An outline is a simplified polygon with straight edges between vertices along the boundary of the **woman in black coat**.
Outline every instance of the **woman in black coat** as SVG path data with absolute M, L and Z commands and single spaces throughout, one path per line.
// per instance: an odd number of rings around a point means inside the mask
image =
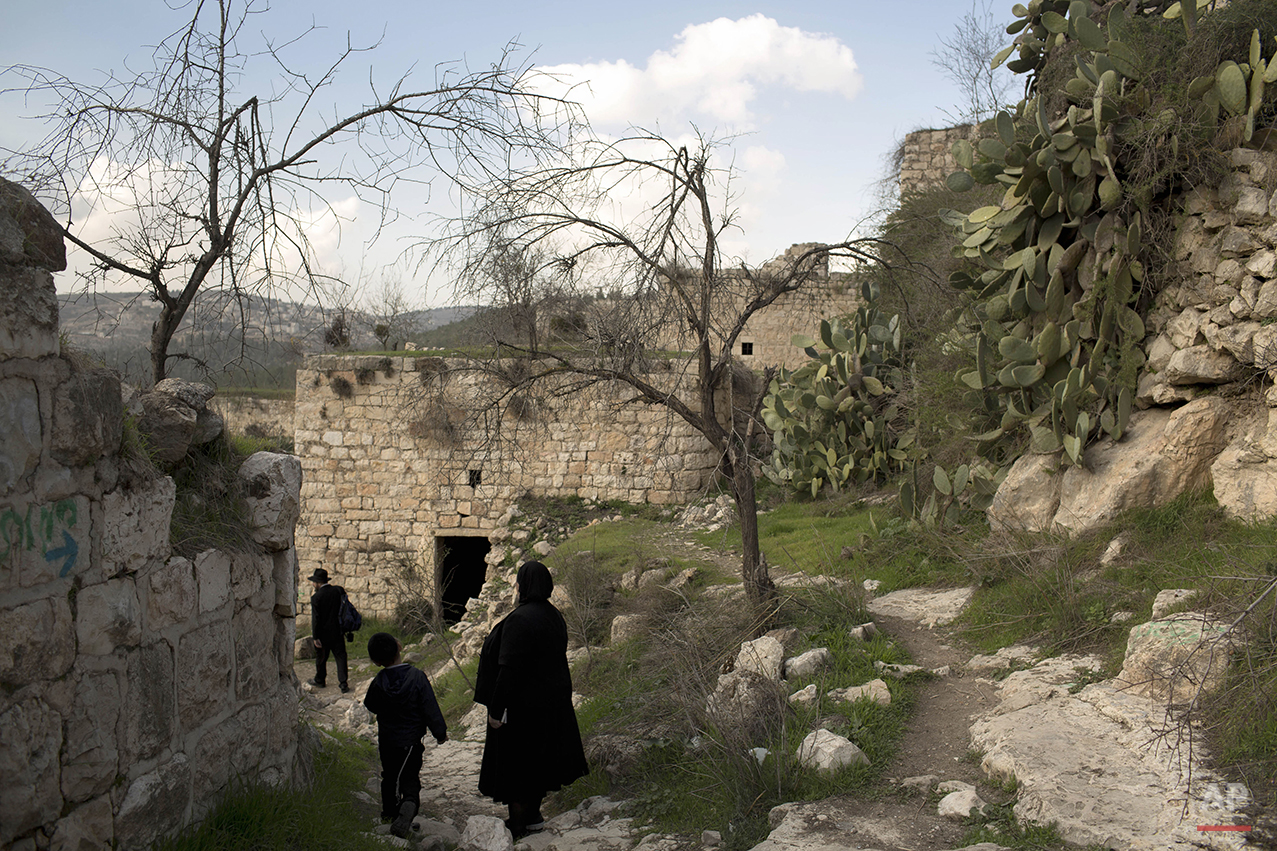
M 549 569 L 535 560 L 522 565 L 516 579 L 518 594 L 516 609 L 496 625 L 482 647 L 474 700 L 487 706 L 489 718 L 479 780 L 479 792 L 508 805 L 510 817 L 506 824 L 516 837 L 544 826 L 540 806 L 546 793 L 558 789 L 589 773 L 572 702 L 572 680 L 566 658 L 567 630 L 563 616 L 549 600 L 554 585 Z

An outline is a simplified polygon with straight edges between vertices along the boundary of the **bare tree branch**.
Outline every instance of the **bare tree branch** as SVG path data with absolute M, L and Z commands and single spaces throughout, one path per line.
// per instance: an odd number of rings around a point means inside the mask
M 432 85 L 414 88 L 404 76 L 382 97 L 370 78 L 371 101 L 352 111 L 321 113 L 320 99 L 352 57 L 372 48 L 347 47 L 316 76 L 294 68 L 285 54 L 307 34 L 253 51 L 245 43 L 250 18 L 265 8 L 254 0 L 200 0 L 187 23 L 153 50 L 153 67 L 125 78 L 110 76 L 96 85 L 76 82 L 43 68 L 15 65 L 0 72 L 1 92 L 52 104 L 38 119 L 48 125 L 47 135 L 36 145 L 0 152 L 0 166 L 42 198 L 63 221 L 65 236 L 93 260 L 82 281 L 90 291 L 111 280 L 135 280 L 162 307 L 150 341 L 153 380 L 165 378 L 173 355 L 168 349 L 198 293 L 223 289 L 238 295 L 269 294 L 294 286 L 315 294 L 317 271 L 305 227 L 311 211 L 335 215 L 327 194 L 337 186 L 376 206 L 382 227 L 397 215 L 390 194 L 402 182 L 427 184 L 438 175 L 471 183 L 494 179 L 515 159 L 537 161 L 559 132 L 577 121 L 570 103 L 532 91 L 537 73 L 517 60 L 512 43 L 491 67 L 475 71 L 459 65 L 439 65 Z M 249 80 L 264 86 L 260 93 L 238 91 Z

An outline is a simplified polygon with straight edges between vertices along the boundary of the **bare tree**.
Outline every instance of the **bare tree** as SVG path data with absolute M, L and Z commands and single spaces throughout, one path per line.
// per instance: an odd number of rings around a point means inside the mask
M 411 316 L 412 308 L 405 293 L 402 279 L 396 272 L 384 271 L 379 283 L 367 300 L 366 306 L 371 332 L 384 350 L 396 350 L 403 344 L 411 330 Z
M 964 100 L 951 117 L 959 123 L 977 124 L 994 115 L 1004 104 L 1012 84 L 1012 77 L 1004 68 L 992 68 L 992 61 L 1003 47 L 1007 37 L 1004 28 L 992 14 L 992 0 L 972 0 L 971 9 L 961 18 L 948 38 L 940 38 L 940 46 L 930 52 L 931 63 L 960 89 Z
M 749 319 L 781 298 L 797 292 L 819 279 L 830 256 L 876 261 L 874 240 L 860 239 L 812 247 L 784 263 L 754 269 L 743 264 L 728 266 L 719 240 L 734 224 L 730 191 L 731 171 L 714 168 L 715 141 L 702 139 L 689 148 L 643 130 L 616 142 L 583 141 L 556 167 L 523 169 L 485 187 L 456 228 L 452 248 L 467 291 L 499 299 L 508 296 L 488 275 L 494 244 L 524 254 L 539 252 L 544 266 L 556 268 L 560 285 L 612 296 L 592 302 L 587 345 L 533 351 L 521 341 L 504 341 L 505 350 L 528 356 L 517 371 L 502 371 L 512 396 L 536 384 L 562 394 L 577 393 L 595 383 L 615 382 L 631 390 L 633 403 L 661 406 L 702 434 L 721 459 L 721 470 L 736 504 L 743 542 L 742 577 L 751 600 L 768 601 L 774 590 L 759 549 L 753 454 L 762 427 L 757 416 L 772 372 L 756 375 L 736 361 L 733 353 Z M 683 390 L 672 390 L 652 372 L 652 354 L 662 350 L 690 352 L 688 360 L 675 362 Z
M 429 87 L 415 89 L 405 75 L 384 90 L 371 81 L 366 104 L 348 112 L 322 106 L 321 99 L 344 65 L 369 48 L 348 46 L 315 74 L 294 67 L 289 56 L 300 38 L 250 47 L 251 20 L 266 7 L 253 0 L 195 0 L 190 19 L 154 49 L 153 67 L 128 78 L 109 75 L 97 84 L 82 84 L 43 68 L 15 65 L 3 73 L 11 82 L 2 91 L 51 106 L 40 118 L 49 126 L 46 137 L 34 146 L 4 151 L 0 167 L 39 195 L 63 221 L 64 236 L 92 259 L 83 279 L 90 290 L 109 280 L 134 280 L 162 305 L 149 345 L 153 380 L 164 379 L 173 360 L 190 356 L 170 348 L 198 293 L 219 289 L 235 296 L 314 288 L 322 270 L 316 269 L 306 227 L 316 213 L 334 214 L 326 198 L 338 186 L 377 206 L 383 226 L 395 217 L 389 193 L 398 182 L 424 182 L 438 173 L 479 179 L 504 163 L 515 149 L 533 151 L 545 143 L 541 108 L 563 103 L 526 90 L 533 76 L 529 66 L 515 64 L 509 47 L 493 66 L 475 72 L 461 66 L 439 66 Z M 83 226 L 90 214 L 110 213 L 107 226 L 90 233 Z M 238 90 L 249 82 L 262 87 L 254 93 Z

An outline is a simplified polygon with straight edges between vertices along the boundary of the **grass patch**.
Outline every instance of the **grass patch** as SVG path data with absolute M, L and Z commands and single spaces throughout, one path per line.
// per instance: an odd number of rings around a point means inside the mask
M 962 846 L 992 843 L 1000 847 L 1027 850 L 1066 847 L 1055 824 L 1043 825 L 1030 822 L 1019 822 L 1013 813 L 1014 800 L 1003 804 L 987 804 L 982 815 L 969 817 L 964 823 L 968 828 L 961 842 Z
M 171 472 L 177 490 L 170 525 L 170 538 L 174 553 L 191 559 L 206 549 L 217 548 L 232 551 L 247 551 L 254 548 L 245 497 L 245 484 L 237 474 L 247 456 L 241 455 L 223 433 L 207 444 L 192 447 Z
M 646 610 L 649 628 L 643 636 L 592 656 L 575 674 L 578 690 L 591 697 L 577 713 L 596 765 L 604 765 L 560 796 L 564 803 L 603 792 L 632 801 L 633 815 L 656 831 L 688 834 L 709 828 L 721 831 L 726 849 L 750 848 L 768 833 L 767 811 L 784 801 L 821 799 L 837 793 L 874 788 L 893 757 L 914 699 L 912 684 L 892 681 L 893 705 L 839 704 L 822 696 L 811 706 L 793 707 L 786 695 L 812 682 L 819 694 L 877 678 L 874 661 L 902 662 L 907 654 L 885 638 L 863 643 L 848 636 L 848 626 L 868 619 L 857 589 L 845 587 L 803 590 L 784 597 L 771 618 L 759 620 L 737 599 L 702 594 L 686 606 L 673 604 Z M 764 690 L 741 716 L 709 712 L 706 706 L 725 665 L 734 660 L 741 644 L 769 628 L 793 626 L 802 635 L 798 645 L 787 647 L 787 657 L 821 645 L 830 648 L 834 663 L 819 674 Z M 865 751 L 871 763 L 823 775 L 797 765 L 796 754 L 803 737 L 822 726 L 849 738 Z M 756 747 L 769 752 L 761 761 L 754 755 Z
M 365 778 L 377 759 L 374 745 L 349 738 L 323 736 L 324 745 L 315 756 L 315 780 L 309 788 L 273 787 L 250 783 L 239 785 L 226 795 L 200 824 L 154 846 L 154 851 L 292 851 L 303 848 L 309 851 L 358 851 L 392 847 L 385 840 L 370 833 L 372 811 L 362 812 L 350 791 L 364 786 Z

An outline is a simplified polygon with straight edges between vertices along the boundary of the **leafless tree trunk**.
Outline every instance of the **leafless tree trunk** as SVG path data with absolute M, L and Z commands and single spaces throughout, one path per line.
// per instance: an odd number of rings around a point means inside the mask
M 240 297 L 303 287 L 313 292 L 323 273 L 315 267 L 303 220 L 308 211 L 332 211 L 324 197 L 336 185 L 378 206 L 383 225 L 393 217 L 390 188 L 403 181 L 422 182 L 439 173 L 479 181 L 501 168 L 517 149 L 534 160 L 562 119 L 570 125 L 573 115 L 563 102 L 528 91 L 535 74 L 507 51 L 492 66 L 476 72 L 460 66 L 439 66 L 429 86 L 415 89 L 405 75 L 384 90 L 371 83 L 367 104 L 347 113 L 320 103 L 325 90 L 354 56 L 372 49 L 349 46 L 315 75 L 293 66 L 290 55 L 299 38 L 250 46 L 250 19 L 265 6 L 252 0 L 196 0 L 190 20 L 154 50 L 153 67 L 130 77 L 109 76 L 99 84 L 78 83 L 41 67 L 13 66 L 1 73 L 2 92 L 46 104 L 47 136 L 33 147 L 2 151 L 1 168 L 41 197 L 62 218 L 65 237 L 92 259 L 84 281 L 90 290 L 108 281 L 136 281 L 162 308 L 151 335 L 150 351 L 153 380 L 164 379 L 174 359 L 191 356 L 171 347 L 198 294 L 215 289 Z M 108 233 L 98 236 L 83 231 L 86 217 L 110 212 Z M 262 85 L 261 95 L 237 90 L 249 80 Z
M 729 191 L 731 173 L 713 168 L 714 142 L 704 140 L 694 149 L 643 131 L 611 144 L 589 140 L 565 152 L 563 164 L 514 172 L 498 183 L 475 188 L 469 213 L 456 223 L 447 257 L 461 272 L 461 291 L 499 301 L 510 296 L 489 277 L 494 241 L 511 251 L 536 252 L 557 271 L 560 289 L 612 295 L 589 302 L 585 343 L 534 350 L 518 342 L 504 341 L 503 351 L 528 356 L 524 370 L 512 386 L 556 385 L 560 393 L 576 392 L 596 382 L 615 382 L 632 390 L 632 403 L 661 406 L 701 434 L 718 454 L 726 483 L 735 500 L 743 539 L 742 576 L 749 598 L 760 605 L 775 593 L 759 550 L 753 452 L 758 410 L 767 384 L 754 381 L 746 399 L 734 398 L 734 371 L 742 368 L 733 355 L 749 319 L 783 296 L 798 292 L 818 279 L 831 255 L 876 262 L 876 241 L 860 239 L 813 247 L 786 262 L 757 269 L 740 264 L 726 267 L 719 237 L 734 224 Z M 652 355 L 669 350 L 691 352 L 681 367 L 686 396 L 668 388 L 651 373 Z

